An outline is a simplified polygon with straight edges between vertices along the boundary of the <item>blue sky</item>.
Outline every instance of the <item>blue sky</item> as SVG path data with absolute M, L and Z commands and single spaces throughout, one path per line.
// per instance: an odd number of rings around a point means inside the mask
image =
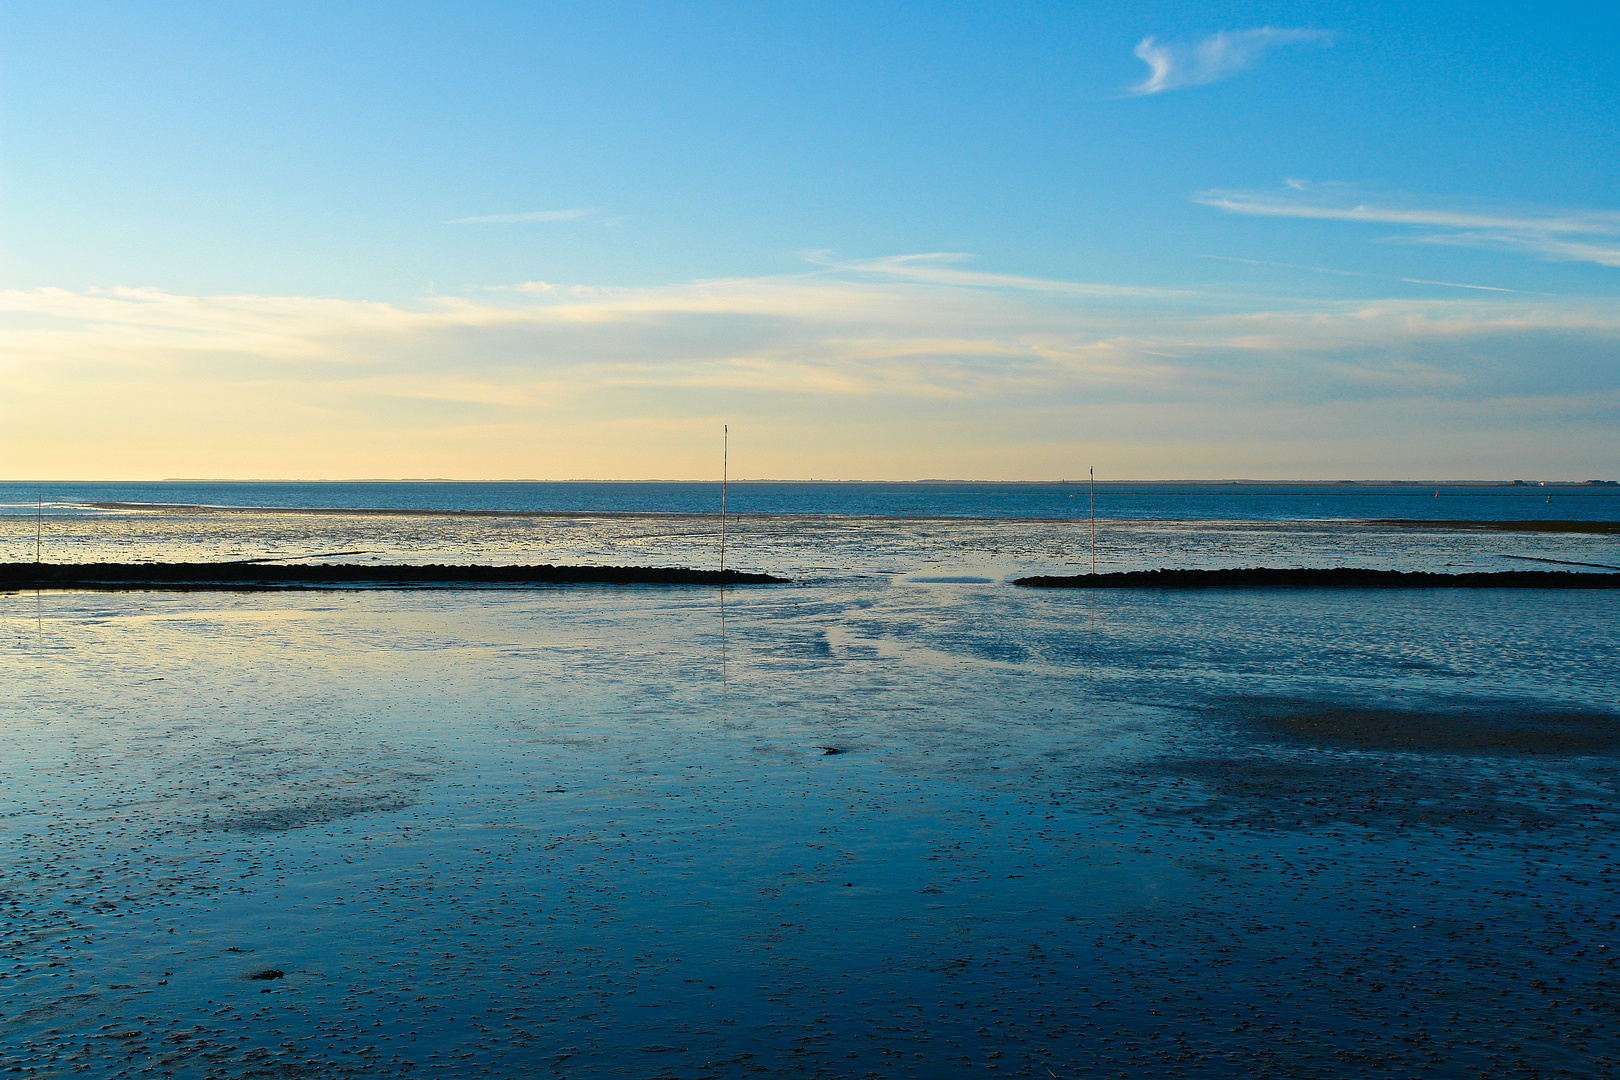
M 1620 35 L 1598 5 L 1090 4 L 0 4 L 0 305 L 7 472 L 21 476 L 704 476 L 712 427 L 731 421 L 746 474 L 780 476 L 1037 478 L 1070 475 L 1089 461 L 1117 476 L 1592 476 L 1620 473 Z

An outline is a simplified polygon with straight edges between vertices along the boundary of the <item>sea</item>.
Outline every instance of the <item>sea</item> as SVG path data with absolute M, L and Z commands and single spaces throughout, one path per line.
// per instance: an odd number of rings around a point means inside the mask
M 727 509 L 738 514 L 977 518 L 1074 519 L 1095 513 L 1104 519 L 1197 520 L 1615 520 L 1620 517 L 1620 484 L 1612 481 L 1469 483 L 1427 481 L 1294 483 L 1278 482 L 1090 482 L 1083 479 L 1053 483 L 736 481 L 726 486 Z M 452 481 L 294 482 L 0 482 L 0 514 L 32 516 L 41 502 L 58 514 L 105 513 L 115 506 L 532 514 L 719 514 L 722 491 L 720 482 L 456 482 Z
M 0 483 L 0 562 L 264 560 L 725 566 L 778 574 L 784 585 L 0 593 L 0 1069 L 31 1076 L 1160 1077 L 1606 1076 L 1620 1073 L 1614 994 L 1620 935 L 1620 624 L 1610 590 L 1028 590 L 1019 575 L 1170 567 L 1349 566 L 1446 571 L 1525 568 L 1608 575 L 1620 565 L 1620 488 L 1605 484 L 1089 483 L 739 483 L 721 485 L 689 483 Z

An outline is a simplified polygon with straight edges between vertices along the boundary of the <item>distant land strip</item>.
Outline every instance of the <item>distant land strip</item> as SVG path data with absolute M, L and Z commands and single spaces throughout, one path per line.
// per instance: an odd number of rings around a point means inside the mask
M 758 573 L 677 568 L 621 566 L 340 565 L 269 565 L 236 562 L 230 563 L 70 564 L 0 563 L 0 591 L 39 589 L 112 590 L 240 590 L 500 586 L 567 584 L 737 585 L 785 583 L 786 579 Z
M 1542 589 L 1620 589 L 1620 574 L 1535 571 L 1470 572 L 1454 574 L 1349 568 L 1298 569 L 1252 568 L 1211 570 L 1161 570 L 1019 578 L 1013 584 L 1038 588 L 1122 589 L 1283 588 L 1519 588 Z
M 1433 520 L 1411 519 L 1375 519 L 1372 524 L 1413 528 L 1570 533 L 1620 534 L 1620 521 L 1552 520 Z

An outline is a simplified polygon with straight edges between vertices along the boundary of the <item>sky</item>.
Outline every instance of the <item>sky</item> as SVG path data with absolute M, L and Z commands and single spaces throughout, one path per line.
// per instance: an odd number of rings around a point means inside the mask
M 0 477 L 15 479 L 298 478 L 705 478 L 717 472 L 721 425 L 730 425 L 732 474 L 764 478 L 1042 480 L 1096 472 L 1110 478 L 1616 478 L 1620 466 L 1620 21 L 1598 3 L 589 3 L 118 3 L 0 0 Z

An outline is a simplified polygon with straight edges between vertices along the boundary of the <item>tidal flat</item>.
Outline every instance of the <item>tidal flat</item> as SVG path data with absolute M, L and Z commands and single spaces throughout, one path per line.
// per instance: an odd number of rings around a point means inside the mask
M 1015 589 L 990 575 L 926 581 L 878 574 L 749 590 L 623 587 L 294 594 L 16 593 L 1 595 L 0 1067 L 38 1076 L 969 1076 L 1605 1076 L 1620 1070 L 1616 1012 L 1617 625 L 1610 592 L 1384 591 L 1097 593 Z

